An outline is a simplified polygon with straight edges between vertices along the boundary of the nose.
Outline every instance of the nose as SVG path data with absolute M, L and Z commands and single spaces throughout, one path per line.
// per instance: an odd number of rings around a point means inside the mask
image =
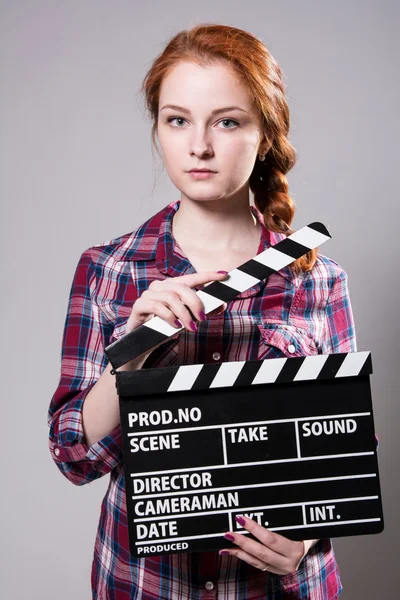
M 205 132 L 199 131 L 193 136 L 190 145 L 190 155 L 194 155 L 199 157 L 208 156 L 212 156 L 213 152 L 212 146 Z

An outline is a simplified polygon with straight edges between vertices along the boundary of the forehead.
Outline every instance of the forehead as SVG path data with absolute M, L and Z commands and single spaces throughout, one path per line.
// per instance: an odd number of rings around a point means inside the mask
M 220 63 L 204 66 L 188 61 L 182 61 L 175 66 L 171 70 L 163 80 L 160 90 L 160 110 L 165 103 L 178 104 L 191 110 L 205 106 L 213 109 L 234 104 L 251 111 L 253 104 L 252 98 L 245 86 L 231 68 Z

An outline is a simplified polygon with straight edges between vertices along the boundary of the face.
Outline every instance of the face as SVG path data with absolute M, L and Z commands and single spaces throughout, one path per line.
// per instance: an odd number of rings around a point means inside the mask
M 261 125 L 261 117 L 246 89 L 238 80 L 230 69 L 221 64 L 203 67 L 191 62 L 180 62 L 163 81 L 160 92 L 160 96 L 157 132 L 166 170 L 173 183 L 181 192 L 182 199 L 186 197 L 198 201 L 220 200 L 237 194 L 243 195 L 244 190 L 248 201 L 248 180 L 253 169 L 262 138 Z M 194 168 L 205 168 L 216 172 L 204 178 L 198 178 L 188 172 Z M 174 105 L 173 109 L 166 105 Z

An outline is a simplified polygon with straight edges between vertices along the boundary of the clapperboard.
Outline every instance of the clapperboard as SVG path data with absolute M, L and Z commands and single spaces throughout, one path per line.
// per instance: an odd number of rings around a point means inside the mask
M 107 347 L 105 351 L 112 365 L 119 397 L 130 547 L 132 555 L 137 557 L 175 553 L 216 550 L 231 545 L 223 536 L 229 530 L 252 536 L 236 522 L 235 516 L 244 514 L 271 530 L 294 540 L 378 533 L 384 530 L 369 375 L 373 373 L 370 352 L 308 356 L 119 371 L 118 367 L 176 333 L 176 329 L 156 316 L 145 324 Z M 207 313 L 330 238 L 323 224 L 315 223 L 300 230 L 230 273 L 226 281 L 213 283 L 197 293 L 201 297 Z

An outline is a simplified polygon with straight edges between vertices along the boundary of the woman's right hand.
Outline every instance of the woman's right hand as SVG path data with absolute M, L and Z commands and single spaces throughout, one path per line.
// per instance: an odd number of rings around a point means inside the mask
M 200 298 L 192 288 L 204 285 L 211 282 L 226 279 L 227 272 L 210 271 L 151 281 L 150 285 L 134 303 L 131 314 L 128 320 L 126 329 L 127 333 L 137 328 L 154 316 L 158 316 L 174 327 L 180 328 L 184 326 L 188 331 L 195 331 L 196 327 L 188 308 L 199 321 L 204 320 L 205 315 L 202 313 L 204 306 Z M 226 309 L 227 305 L 225 304 L 208 315 L 217 314 Z M 176 322 L 177 318 L 181 323 Z
M 128 320 L 125 333 L 129 333 L 155 316 L 158 316 L 177 329 L 183 327 L 192 332 L 198 330 L 188 309 L 189 308 L 195 318 L 200 321 L 205 320 L 204 306 L 200 298 L 192 288 L 202 286 L 208 283 L 225 279 L 228 272 L 209 271 L 190 274 L 177 277 L 173 277 L 162 280 L 154 280 L 135 302 Z M 170 339 L 170 337 L 140 356 L 133 360 L 136 368 L 140 368 L 152 351 Z M 209 317 L 224 311 L 227 307 L 226 302 L 221 306 L 206 315 Z

